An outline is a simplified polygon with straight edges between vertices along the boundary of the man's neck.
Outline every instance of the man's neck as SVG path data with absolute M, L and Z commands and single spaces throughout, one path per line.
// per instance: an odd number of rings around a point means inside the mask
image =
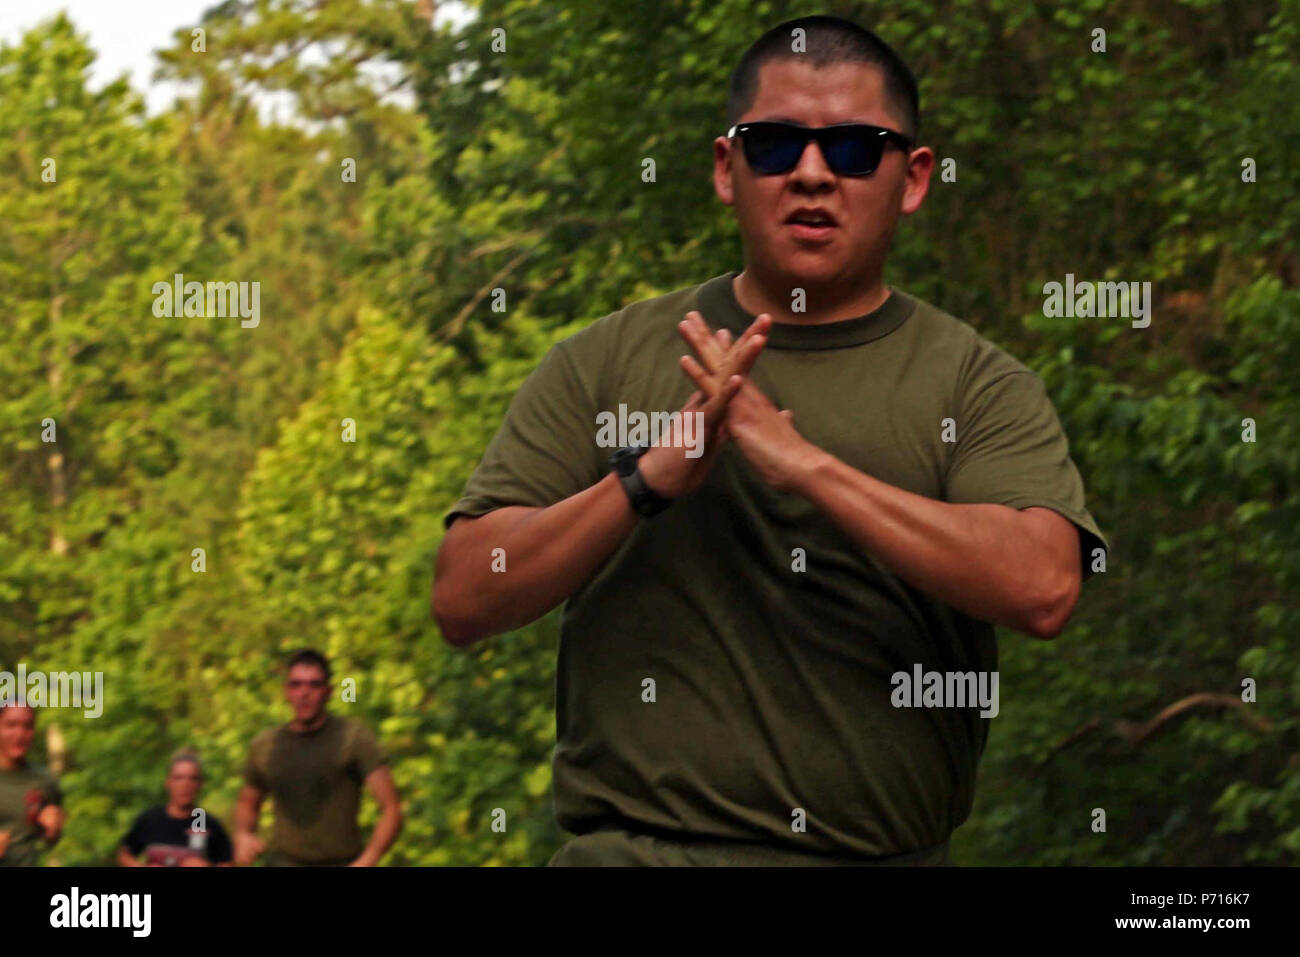
M 193 805 L 181 805 L 170 801 L 166 807 L 166 812 L 170 817 L 180 819 L 184 818 L 187 819 L 192 817 Z
M 754 315 L 769 313 L 774 321 L 806 325 L 826 323 L 863 316 L 879 308 L 889 297 L 890 291 L 878 274 L 867 286 L 844 291 L 833 288 L 804 287 L 806 312 L 793 312 L 792 289 L 783 286 L 776 288 L 766 285 L 749 269 L 745 269 L 733 281 L 733 293 L 741 308 Z
M 14 758 L 6 755 L 0 754 L 0 771 L 8 772 L 21 769 L 26 764 L 22 756 Z
M 323 709 L 316 718 L 310 721 L 301 721 L 295 717 L 289 724 L 290 729 L 297 732 L 307 732 L 316 730 L 323 726 L 327 719 L 328 712 Z

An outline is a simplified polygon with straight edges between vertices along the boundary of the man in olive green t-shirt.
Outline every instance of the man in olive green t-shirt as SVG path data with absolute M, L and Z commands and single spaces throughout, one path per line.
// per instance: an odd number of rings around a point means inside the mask
M 552 864 L 945 864 L 950 834 L 969 814 L 993 705 L 899 693 L 900 676 L 966 677 L 996 690 L 995 624 L 1044 639 L 1060 634 L 1072 612 L 1095 550 L 1105 548 L 1056 413 L 1038 376 L 956 318 L 882 281 L 884 262 L 898 219 L 921 206 L 934 153 L 914 146 L 918 104 L 910 72 L 876 36 L 837 18 L 811 17 L 770 30 L 743 58 L 731 85 L 729 134 L 715 140 L 715 190 L 737 209 L 746 268 L 619 310 L 556 345 L 512 399 L 504 422 L 450 514 L 435 573 L 434 612 L 447 641 L 458 646 L 522 626 L 565 600 L 557 671 L 554 791 L 558 822 L 575 835 Z M 683 413 L 657 436 L 646 436 L 645 418 L 669 409 Z M 794 28 L 805 30 L 807 54 L 789 51 Z
M 0 707 L 0 867 L 34 866 L 38 863 L 40 850 L 55 843 L 60 835 L 64 821 L 61 792 L 55 779 L 46 769 L 29 761 L 26 757 L 34 739 L 35 710 L 24 704 L 7 704 Z
M 403 823 L 400 803 L 384 752 L 370 730 L 357 719 L 332 715 L 326 709 L 331 677 L 327 660 L 316 651 L 304 650 L 292 656 L 288 664 L 284 695 L 294 710 L 294 718 L 286 725 L 259 733 L 251 744 L 236 810 L 235 863 L 247 866 L 266 849 L 255 833 L 262 799 L 270 794 L 274 805 L 274 826 L 266 861 L 270 865 L 376 866 L 396 837 Z M 368 843 L 363 845 L 357 822 L 363 785 L 379 803 L 381 814 Z

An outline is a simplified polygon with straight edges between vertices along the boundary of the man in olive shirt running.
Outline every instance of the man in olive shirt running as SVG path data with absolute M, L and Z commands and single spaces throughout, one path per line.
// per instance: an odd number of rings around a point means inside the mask
M 727 132 L 714 142 L 714 191 L 737 212 L 745 268 L 615 312 L 555 346 L 513 398 L 505 420 L 450 514 L 435 573 L 433 611 L 447 641 L 458 646 L 522 626 L 565 600 L 558 664 L 554 795 L 558 822 L 575 835 L 552 864 L 945 864 L 950 833 L 968 817 L 991 712 L 968 700 L 897 695 L 899 675 L 996 680 L 995 624 L 1046 640 L 1060 633 L 1072 613 L 1095 548 L 1105 548 L 1057 417 L 1039 376 L 952 316 L 883 282 L 883 268 L 896 226 L 924 200 L 935 155 L 917 144 L 918 99 L 911 71 L 876 35 L 837 18 L 809 17 L 774 27 L 745 54 L 731 81 Z M 633 419 L 673 409 L 686 413 L 649 440 Z M 703 453 L 688 428 L 702 422 Z
M 60 836 L 64 821 L 61 792 L 53 776 L 44 768 L 29 761 L 27 755 L 34 739 L 36 714 L 33 708 L 24 704 L 8 704 L 0 707 L 0 866 L 36 866 L 40 850 L 54 844 Z
M 403 819 L 399 798 L 387 762 L 387 758 L 371 731 L 357 719 L 332 715 L 325 708 L 332 688 L 329 662 L 316 651 L 304 650 L 289 658 L 284 693 L 295 714 L 287 725 L 262 732 L 253 740 L 236 809 L 235 861 L 248 866 L 267 848 L 255 834 L 262 800 L 269 794 L 274 802 L 275 821 L 266 863 L 279 866 L 376 866 L 398 835 Z M 380 806 L 380 817 L 364 849 L 357 821 L 363 784 Z

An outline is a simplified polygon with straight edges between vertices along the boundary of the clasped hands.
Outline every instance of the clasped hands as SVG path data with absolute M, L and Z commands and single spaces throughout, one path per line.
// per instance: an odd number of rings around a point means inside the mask
M 691 310 L 679 325 L 679 331 L 698 357 L 682 356 L 680 367 L 698 388 L 681 410 L 683 414 L 703 412 L 704 454 L 697 458 L 686 457 L 675 433 L 668 442 L 654 447 L 641 458 L 640 467 L 644 479 L 651 489 L 670 498 L 693 491 L 704 479 L 722 446 L 733 440 L 762 480 L 782 491 L 799 491 L 822 452 L 795 430 L 792 411 L 778 409 L 759 389 L 748 375 L 765 345 L 772 320 L 767 313 L 760 315 L 734 343 L 729 329 L 713 332 L 698 312 Z

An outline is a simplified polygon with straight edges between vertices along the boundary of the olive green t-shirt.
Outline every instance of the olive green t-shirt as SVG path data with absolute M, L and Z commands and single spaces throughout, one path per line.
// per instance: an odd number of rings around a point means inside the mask
M 322 727 L 306 732 L 294 731 L 287 725 L 261 732 L 253 740 L 245 770 L 245 782 L 271 796 L 274 804 L 274 824 L 269 850 L 298 863 L 327 863 L 358 856 L 364 848 L 357 822 L 362 790 L 367 776 L 388 760 L 370 729 L 356 719 L 328 714 Z
M 801 496 L 771 489 L 729 442 L 699 489 L 638 526 L 598 572 L 571 596 L 564 609 L 558 661 L 554 793 L 558 822 L 576 834 L 611 826 L 666 836 L 754 841 L 792 850 L 847 856 L 895 855 L 937 846 L 968 816 L 988 723 L 978 708 L 896 708 L 890 703 L 895 671 L 995 671 L 995 630 L 906 584 Z M 1080 528 L 1081 561 L 1105 542 L 1085 505 L 1083 486 L 1055 411 L 1038 376 L 964 323 L 895 288 L 882 306 L 866 316 L 819 325 L 776 324 L 750 376 L 778 408 L 791 409 L 800 434 L 854 468 L 907 491 L 948 502 L 1050 507 Z M 512 399 L 506 418 L 445 522 L 511 505 L 548 506 L 593 485 L 607 474 L 610 449 L 597 445 L 597 412 L 679 410 L 695 388 L 677 362 L 689 349 L 676 328 L 686 311 L 698 308 L 712 328 L 741 333 L 753 319 L 734 299 L 734 272 L 615 312 L 554 346 Z
M 0 866 L 36 866 L 39 854 L 45 845 L 42 828 L 30 822 L 32 817 L 47 805 L 61 805 L 62 797 L 58 784 L 44 767 L 28 763 L 20 767 L 7 771 L 0 771 L 0 831 L 9 832 L 10 838 L 8 848 L 0 859 Z

